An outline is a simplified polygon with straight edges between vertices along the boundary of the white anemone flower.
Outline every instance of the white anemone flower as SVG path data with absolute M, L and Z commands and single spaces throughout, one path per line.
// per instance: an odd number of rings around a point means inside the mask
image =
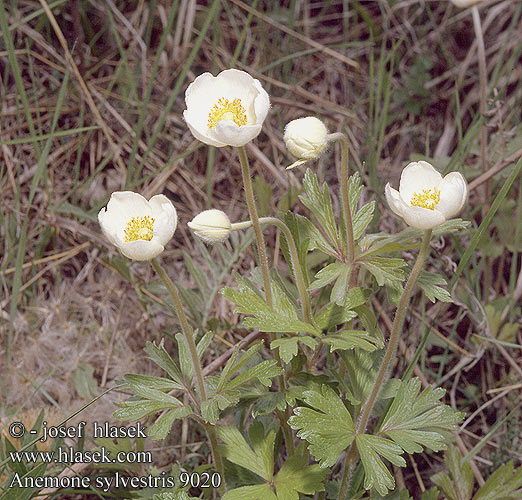
M 216 77 L 207 72 L 197 77 L 188 87 L 185 94 L 186 109 L 183 114 L 185 120 L 194 137 L 203 142 L 217 147 L 230 146 L 240 147 L 254 139 L 260 132 L 270 106 L 270 101 L 267 93 L 262 87 L 260 82 L 244 71 L 231 69 L 220 72 Z
M 388 204 L 393 212 L 404 219 L 409 226 L 423 230 L 432 229 L 458 214 L 463 207 L 467 198 L 467 183 L 460 172 L 452 172 L 443 177 L 430 163 L 423 161 L 409 163 L 402 171 L 400 182 L 399 191 L 392 188 L 388 182 L 385 188 L 385 193 Z
M 452 3 L 458 7 L 463 8 L 465 8 L 481 2 L 485 0 L 451 0 Z
M 324 152 L 328 144 L 328 132 L 326 127 L 322 121 L 315 117 L 310 116 L 293 120 L 286 125 L 284 135 L 284 141 L 286 146 L 290 153 L 300 159 L 288 168 L 292 168 L 308 161 L 318 159 Z
M 207 243 L 212 243 L 223 242 L 229 235 L 231 231 L 231 223 L 228 216 L 222 211 L 215 209 L 211 209 L 202 212 L 195 217 L 188 225 L 198 237 Z
M 177 213 L 171 201 L 164 195 L 155 195 L 148 201 L 140 194 L 129 191 L 113 192 L 106 208 L 102 208 L 97 216 L 102 230 L 107 239 L 119 249 L 123 255 L 131 259 L 139 261 L 151 260 L 162 252 L 174 234 L 177 224 Z

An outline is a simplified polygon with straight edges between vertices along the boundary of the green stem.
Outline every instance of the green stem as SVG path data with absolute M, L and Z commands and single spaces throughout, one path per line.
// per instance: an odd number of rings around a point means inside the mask
M 256 242 L 262 274 L 266 301 L 267 305 L 272 309 L 272 295 L 270 275 L 264 237 L 260 226 L 253 188 L 250 168 L 247 154 L 244 146 L 237 147 L 240 161 L 246 200 L 249 213 L 256 238 Z M 284 433 L 287 452 L 290 457 L 294 452 L 293 436 L 288 424 L 288 406 L 283 417 L 278 413 Z M 279 386 L 281 391 L 286 392 L 286 383 L 284 375 L 279 375 L 278 380 Z M 280 366 L 283 367 L 278 350 L 274 350 L 274 357 Z M 271 342 L 277 338 L 272 331 L 269 336 Z
M 272 308 L 272 296 L 269 267 L 264 237 L 261 229 L 255 200 L 249 163 L 244 145 L 237 148 L 239 155 L 246 200 L 249 213 L 256 238 L 256 243 L 261 267 L 266 300 L 268 306 Z
M 349 167 L 349 156 L 348 141 L 346 135 L 340 132 L 327 135 L 328 141 L 338 141 L 341 146 L 341 175 L 340 184 L 341 200 L 344 218 L 346 238 L 347 257 L 347 261 L 351 266 L 355 258 L 355 244 L 353 232 L 353 224 L 348 189 Z
M 310 298 L 306 286 L 303 273 L 299 261 L 297 248 L 292 233 L 286 224 L 280 219 L 273 217 L 264 217 L 259 219 L 259 224 L 272 224 L 279 228 L 283 233 L 288 243 L 291 258 L 291 262 L 295 275 L 297 288 L 300 298 L 303 316 L 303 320 L 311 324 L 312 320 Z M 245 222 L 233 223 L 231 226 L 231 230 L 238 230 L 248 228 L 252 226 L 252 221 L 243 221 Z
M 356 427 L 355 436 L 364 433 L 379 392 L 394 358 L 402 329 L 411 294 L 416 281 L 422 269 L 430 248 L 430 241 L 432 229 L 425 231 L 418 256 L 415 263 L 400 300 L 391 330 L 390 338 L 387 349 L 373 387 L 372 391 L 365 404 L 360 418 Z M 338 500 L 346 500 L 349 487 L 349 479 L 353 467 L 358 456 L 354 439 L 345 460 L 343 475 L 339 492 Z
M 207 400 L 203 375 L 197 349 L 192 332 L 183 308 L 180 296 L 174 284 L 164 269 L 160 264 L 157 259 L 152 259 L 151 263 L 154 269 L 166 286 L 172 298 L 178 318 L 180 322 L 183 334 L 187 343 L 192 360 L 193 367 L 199 389 L 201 403 Z M 218 472 L 224 480 L 224 471 L 222 459 L 218 451 L 215 427 L 211 425 L 205 426 L 209 441 L 211 450 L 217 472 Z

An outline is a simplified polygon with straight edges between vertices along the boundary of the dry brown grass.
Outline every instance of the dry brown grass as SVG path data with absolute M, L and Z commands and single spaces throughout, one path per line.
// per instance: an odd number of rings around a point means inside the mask
M 369 190 L 365 196 L 381 198 L 385 178 L 396 184 L 403 163 L 419 153 L 434 157 L 442 167 L 453 157 L 470 179 L 479 177 L 479 134 L 462 143 L 458 139 L 459 124 L 464 132 L 475 122 L 479 104 L 477 52 L 470 11 L 458 10 L 446 1 L 362 2 L 360 9 L 349 2 L 259 2 L 254 10 L 240 0 L 222 2 L 218 23 L 212 25 L 189 67 L 186 62 L 204 23 L 208 7 L 183 0 L 154 72 L 154 63 L 171 2 L 159 1 L 151 13 L 150 2 L 68 1 L 52 10 L 65 39 L 61 41 L 44 13 L 26 22 L 23 18 L 47 3 L 26 0 L 4 4 L 21 79 L 17 82 L 5 37 L 0 39 L 0 327 L 0 417 L 6 419 L 23 410 L 56 407 L 66 416 L 90 399 L 79 392 L 73 376 L 81 366 L 91 366 L 98 390 L 111 386 L 127 372 L 152 373 L 154 369 L 141 352 L 145 342 L 172 330 L 173 320 L 153 299 L 139 299 L 135 291 L 155 278 L 148 265 L 133 262 L 134 286 L 119 274 L 109 259 L 118 253 L 102 237 L 95 216 L 112 191 L 122 189 L 135 146 L 135 167 L 144 157 L 142 177 L 131 187 L 149 196 L 162 191 L 174 201 L 181 222 L 164 256 L 172 274 L 189 288 L 195 285 L 182 264 L 181 251 L 198 254 L 185 224 L 209 204 L 226 212 L 233 221 L 246 218 L 238 159 L 233 148 L 217 149 L 214 157 L 192 137 L 182 119 L 184 88 L 200 72 L 224 70 L 234 64 L 233 52 L 244 35 L 243 46 L 235 66 L 259 78 L 271 95 L 272 109 L 259 138 L 247 147 L 254 171 L 266 179 L 273 189 L 272 208 L 291 186 L 299 186 L 302 172 L 283 169 L 291 162 L 281 138 L 286 122 L 311 113 L 322 117 L 331 131 L 346 129 L 351 143 L 352 166 L 360 171 Z M 416 373 L 428 383 L 444 382 L 453 403 L 470 413 L 492 398 L 488 390 L 522 380 L 520 350 L 507 349 L 507 358 L 493 346 L 481 351 L 469 340 L 472 333 L 482 334 L 479 320 L 465 314 L 454 329 L 457 308 L 451 305 L 428 304 L 426 314 L 445 337 L 450 335 L 461 349 L 434 342 Z M 488 112 L 489 167 L 496 167 L 492 191 L 505 179 L 503 169 L 521 156 L 520 130 L 522 21 L 519 2 L 491 0 L 480 5 L 490 78 L 500 75 L 489 97 L 500 94 Z M 519 385 L 479 414 L 459 439 L 460 449 L 470 451 L 493 423 L 518 403 Z M 478 479 L 492 467 L 496 450 L 520 460 L 520 423 L 510 421 L 491 439 L 475 471 Z M 54 139 L 32 200 L 30 194 L 45 141 L 11 142 L 50 133 L 61 85 L 68 70 L 71 78 L 57 118 L 57 130 L 65 131 L 91 125 L 99 128 Z M 503 245 L 501 253 L 492 257 L 494 276 L 489 301 L 511 295 L 510 272 L 514 252 Z M 81 415 L 81 419 L 107 420 L 122 394 L 110 393 Z M 211 349 L 207 365 L 247 333 L 232 326 Z M 417 484 L 416 466 L 425 481 L 438 466 L 422 455 L 415 466 L 404 471 L 406 485 Z M 334 189 L 337 181 L 333 151 L 313 167 Z M 482 205 L 482 178 L 473 184 L 467 218 L 481 222 L 476 210 Z M 217 296 L 212 313 L 222 322 L 238 322 L 227 300 Z M 381 218 L 375 218 L 372 229 L 392 231 L 402 226 L 381 204 Z M 26 236 L 20 287 L 13 299 L 17 251 Z M 462 252 L 444 239 L 439 249 L 449 268 Z M 185 70 L 177 95 L 160 128 L 156 128 L 174 87 Z M 235 266 L 241 273 L 253 267 L 253 254 L 248 250 Z M 467 275 L 475 294 L 480 293 L 481 271 L 479 266 Z M 462 349 L 480 356 L 471 372 L 462 360 Z M 414 351 L 408 338 L 400 350 L 410 360 Z M 146 111 L 142 105 L 150 78 L 154 80 Z M 145 116 L 139 141 L 134 140 L 141 110 Z M 384 309 L 381 316 L 385 332 L 392 311 Z M 20 84 L 27 96 L 30 118 L 25 114 Z M 420 321 L 412 317 L 411 331 L 420 331 Z M 7 364 L 7 337 L 11 338 L 10 365 Z M 375 96 L 380 84 L 389 94 L 389 104 L 385 93 Z M 267 66 L 288 55 L 288 60 L 264 70 Z M 509 340 L 521 344 L 520 330 Z M 100 168 L 112 149 L 118 153 Z M 277 235 L 267 232 L 272 249 Z M 395 58 L 377 64 L 394 50 Z M 456 110 L 456 90 L 460 99 L 459 117 Z M 289 15 L 289 3 L 296 6 L 295 15 Z M 233 284 L 231 274 L 222 285 Z M 19 233 L 27 220 L 26 234 Z M 298 203 L 293 210 L 304 212 Z

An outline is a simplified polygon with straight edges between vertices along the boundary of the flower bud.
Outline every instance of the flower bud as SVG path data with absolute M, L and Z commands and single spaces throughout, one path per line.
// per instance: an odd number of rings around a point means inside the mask
M 189 228 L 193 230 L 196 235 L 205 242 L 211 244 L 224 241 L 229 236 L 231 229 L 231 223 L 227 215 L 222 211 L 215 209 L 211 209 L 199 213 L 192 221 L 188 223 Z
M 284 139 L 287 148 L 292 155 L 302 160 L 313 160 L 318 159 L 325 150 L 328 142 L 327 137 L 328 132 L 323 122 L 317 118 L 311 116 L 294 120 L 288 123 L 285 128 Z

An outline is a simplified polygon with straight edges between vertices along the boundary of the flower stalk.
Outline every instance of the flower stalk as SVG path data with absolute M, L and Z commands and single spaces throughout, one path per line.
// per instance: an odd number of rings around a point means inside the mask
M 413 288 L 422 269 L 429 252 L 432 229 L 424 231 L 424 235 L 418 255 L 401 297 L 393 323 L 387 349 L 373 387 L 372 391 L 362 409 L 361 416 L 356 427 L 355 434 L 358 435 L 364 433 L 379 392 L 382 387 L 395 356 L 406 313 Z M 346 456 L 341 484 L 338 496 L 338 500 L 346 500 L 349 488 L 349 479 L 358 455 L 354 439 Z
M 348 141 L 346 135 L 340 132 L 327 135 L 328 141 L 338 141 L 341 146 L 341 172 L 340 187 L 343 216 L 345 227 L 347 258 L 348 264 L 352 265 L 355 258 L 355 244 L 353 230 L 353 223 L 348 190 L 349 166 L 349 158 Z
M 256 237 L 256 241 L 265 292 L 265 297 L 267 305 L 271 308 L 273 307 L 271 284 L 265 240 L 261 228 L 258 215 L 253 188 L 250 168 L 247 154 L 244 145 L 237 148 L 239 155 L 246 200 L 249 213 Z M 287 422 L 289 417 L 289 409 L 287 405 L 285 412 L 276 411 L 280 420 L 285 439 L 286 448 L 289 456 L 294 455 L 294 445 L 292 432 Z M 286 382 L 283 374 L 278 377 L 279 386 L 281 391 L 286 391 Z M 277 349 L 273 354 L 278 364 L 282 366 L 282 362 Z M 275 333 L 269 333 L 270 342 L 276 339 Z
M 158 260 L 154 258 L 151 261 L 152 266 L 167 288 L 172 298 L 178 318 L 180 322 L 183 333 L 188 346 L 192 361 L 194 371 L 199 389 L 200 403 L 204 403 L 207 399 L 202 370 L 193 335 L 183 308 L 180 296 L 174 284 Z M 217 436 L 215 426 L 208 424 L 204 426 L 208 436 L 216 470 L 224 478 L 224 469 L 222 459 L 219 453 L 217 443 Z

